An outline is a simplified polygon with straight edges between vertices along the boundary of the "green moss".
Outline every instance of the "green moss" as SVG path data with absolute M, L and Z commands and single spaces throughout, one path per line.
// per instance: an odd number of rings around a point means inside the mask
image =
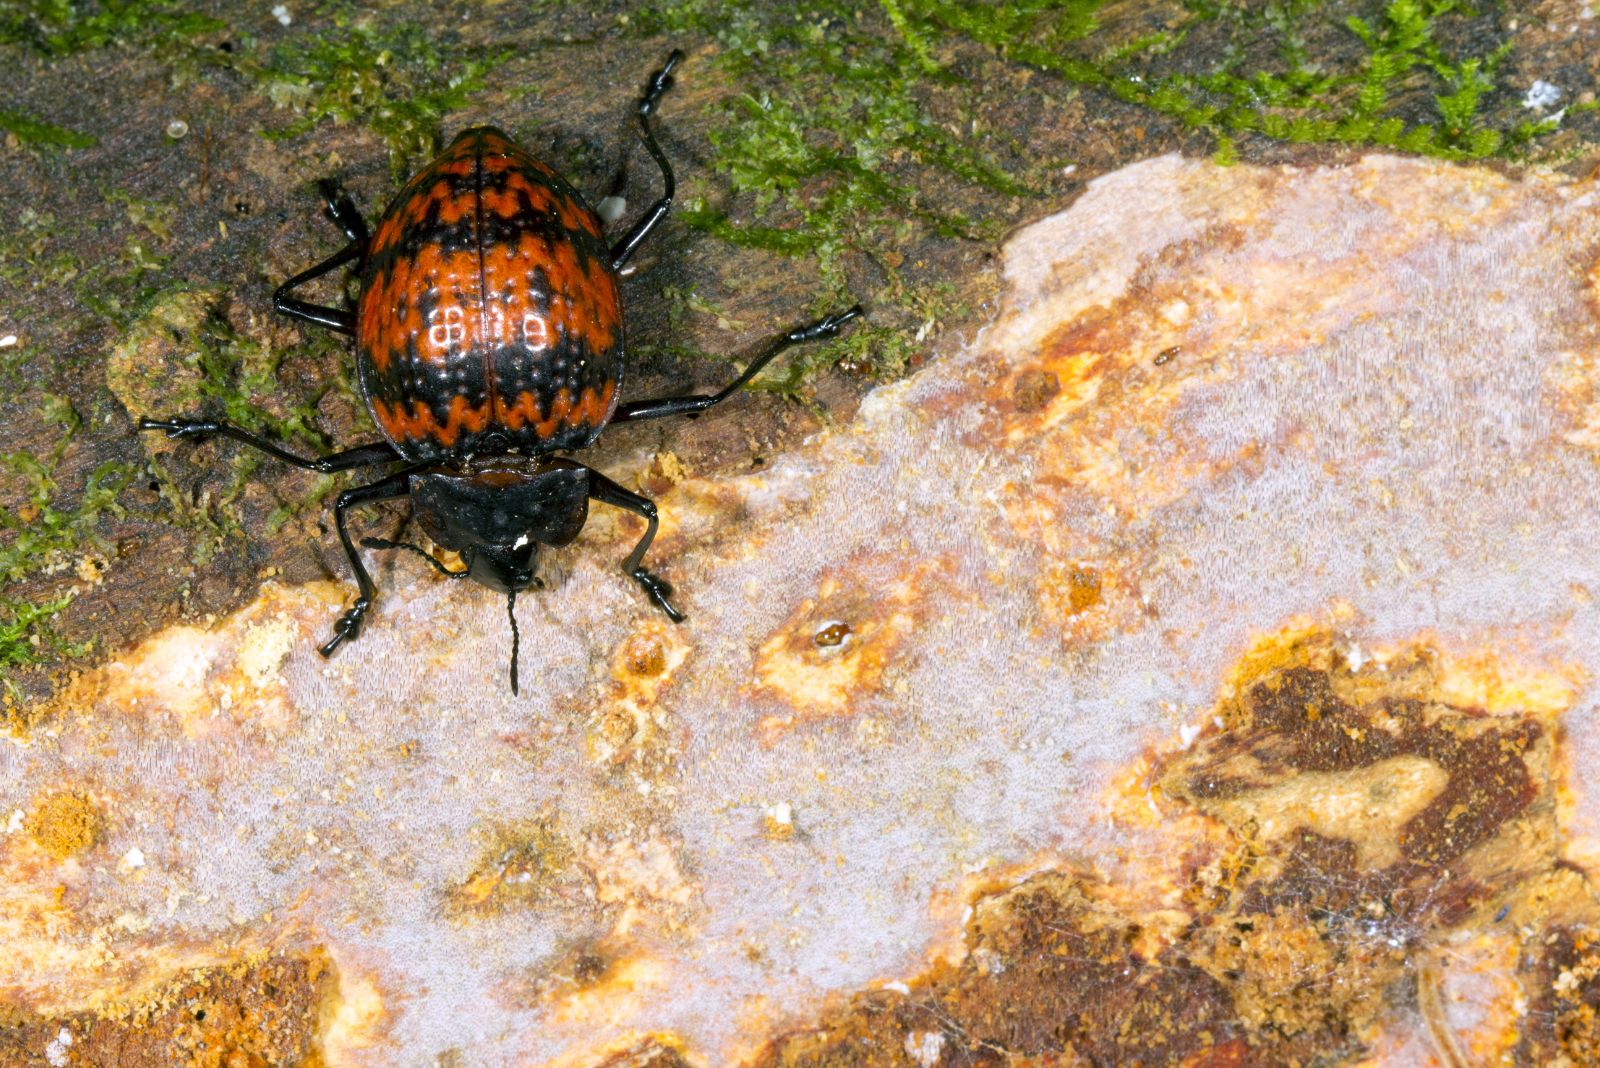
M 389 24 L 370 18 L 344 19 L 331 28 L 308 32 L 273 47 L 260 59 L 241 56 L 233 65 L 252 78 L 276 106 L 300 113 L 300 119 L 265 134 L 277 139 L 299 136 L 324 121 L 365 126 L 383 139 L 389 149 L 394 177 L 402 179 L 437 150 L 441 116 L 462 106 L 483 86 L 485 76 L 507 53 L 475 52 L 433 29 L 410 23 Z
M 79 655 L 86 650 L 61 643 L 49 629 L 49 621 L 71 601 L 72 594 L 53 594 L 40 598 L 25 598 L 14 591 L 22 580 L 73 567 L 75 555 L 97 540 L 96 529 L 103 514 L 122 512 L 117 498 L 136 473 L 130 465 L 108 461 L 90 472 L 80 492 L 74 493 L 59 485 L 57 474 L 68 446 L 81 429 L 81 417 L 63 398 L 48 398 L 37 414 L 45 427 L 56 430 L 56 444 L 42 457 L 22 450 L 0 455 L 0 469 L 6 470 L 22 491 L 15 507 L 0 507 L 0 671 L 43 659 L 45 653 Z
M 31 303 L 74 283 L 82 271 L 78 258 L 68 250 L 63 226 L 53 214 L 24 207 L 11 216 L 6 227 L 0 228 L 0 285 L 17 308 L 25 308 Z M 0 387 L 18 389 L 24 385 L 23 367 L 39 359 L 41 336 L 59 324 L 56 319 L 33 323 L 22 343 L 0 351 Z
M 84 647 L 63 642 L 50 627 L 50 620 L 69 604 L 73 598 L 69 595 L 38 603 L 0 597 L 0 680 L 4 681 L 8 692 L 14 694 L 14 684 L 6 676 L 7 670 L 48 661 L 52 656 L 80 656 L 88 650 Z
M 14 509 L 0 509 L 0 530 L 7 534 L 0 546 L 0 586 L 37 572 L 43 563 L 81 546 L 105 511 L 121 512 L 115 498 L 135 473 L 128 465 L 109 461 L 92 471 L 71 507 L 65 507 L 55 475 L 67 447 L 81 427 L 81 419 L 64 399 L 50 398 L 39 413 L 46 423 L 60 427 L 58 442 L 43 458 L 24 450 L 0 454 L 0 465 L 22 481 L 24 503 Z
M 195 12 L 175 0 L 101 0 L 97 3 L 80 0 L 9 0 L 0 6 L 0 41 L 21 45 L 48 56 L 60 56 L 117 44 L 173 43 L 222 29 L 227 25 L 210 16 Z
M 11 109 L 0 109 L 0 129 L 12 135 L 22 145 L 74 148 L 90 147 L 97 143 L 97 139 L 92 136 L 35 119 L 22 112 Z
M 866 373 L 889 378 L 906 367 L 910 341 L 921 321 L 913 294 L 918 289 L 916 251 L 927 239 L 998 240 L 1008 222 L 1006 203 L 1046 189 L 1055 161 L 1030 159 L 1026 148 L 996 136 L 963 79 L 946 69 L 946 34 L 926 19 L 921 0 L 883 0 L 874 11 L 825 0 L 770 6 L 702 0 L 650 6 L 630 20 L 630 29 L 646 34 L 717 39 L 719 75 L 743 90 L 728 97 L 711 129 L 712 167 L 727 193 L 695 196 L 695 175 L 681 215 L 688 224 L 738 246 L 807 259 L 818 273 L 811 311 L 835 310 L 865 296 L 872 307 L 871 317 L 835 344 L 802 352 L 756 386 L 791 393 L 820 365 L 842 360 Z M 864 276 L 876 279 L 876 291 L 862 292 Z
M 1560 118 L 1529 124 L 1509 105 L 1497 79 L 1511 48 L 1496 24 L 1458 0 L 1249 0 L 1184 0 L 1139 10 L 1092 0 L 1026 0 L 977 4 L 956 0 L 880 0 L 875 6 L 836 0 L 760 6 L 734 0 L 667 0 L 618 19 L 628 32 L 719 42 L 718 73 L 738 90 L 722 101 L 710 135 L 720 190 L 686 198 L 684 220 L 719 240 L 814 262 L 822 283 L 816 310 L 848 300 L 870 276 L 880 280 L 869 322 L 826 349 L 807 353 L 763 385 L 792 393 L 815 366 L 840 359 L 885 377 L 899 373 L 926 321 L 948 317 L 902 254 L 942 238 L 992 240 L 1017 218 L 1017 200 L 1051 188 L 1059 163 L 1003 141 L 1006 69 L 1043 71 L 1067 84 L 1144 108 L 1212 138 L 1218 163 L 1236 161 L 1241 139 L 1257 135 L 1286 142 L 1373 145 L 1449 159 L 1517 156 L 1560 126 Z M 1059 99 L 1071 88 L 1036 90 Z
M 133 419 L 203 413 L 314 454 L 327 451 L 327 444 L 315 429 L 316 406 L 329 391 L 350 391 L 349 383 L 337 375 L 311 395 L 288 400 L 278 378 L 284 354 L 261 339 L 239 330 L 229 318 L 225 293 L 215 288 L 175 288 L 161 292 L 132 324 L 113 349 L 107 365 L 107 386 Z M 142 437 L 150 457 L 150 469 L 178 522 L 196 532 L 195 561 L 206 562 L 225 538 L 240 533 L 239 518 L 232 507 L 263 461 L 258 453 L 244 449 L 231 451 L 228 483 L 217 497 L 197 500 L 181 489 L 163 459 L 176 446 L 157 434 Z M 292 508 L 285 506 L 268 521 L 270 532 L 303 508 L 318 506 L 339 481 L 325 476 Z

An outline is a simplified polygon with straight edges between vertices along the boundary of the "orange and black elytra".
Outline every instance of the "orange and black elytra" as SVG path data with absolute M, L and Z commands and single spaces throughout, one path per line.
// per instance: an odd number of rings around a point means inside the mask
M 675 50 L 649 80 L 638 107 L 643 143 L 663 173 L 664 193 L 620 240 L 607 244 L 599 217 L 565 180 L 492 126 L 465 130 L 397 195 L 372 231 L 335 179 L 319 183 L 329 217 L 349 238 L 341 252 L 282 283 L 274 295 L 275 308 L 288 316 L 353 336 L 361 392 L 384 440 L 313 459 L 292 454 L 270 441 L 223 421 L 206 419 L 141 420 L 138 428 L 180 438 L 227 437 L 299 467 L 326 473 L 367 466 L 400 465 L 382 478 L 338 495 L 335 522 L 359 592 L 320 651 L 326 657 L 357 636 L 377 593 L 349 532 L 347 514 L 356 506 L 409 496 L 418 525 L 436 545 L 459 554 L 465 568 L 456 572 L 417 546 L 367 537 L 364 547 L 418 551 L 446 576 L 473 579 L 507 595 L 512 632 L 511 689 L 517 691 L 516 592 L 538 585 L 534 559 L 540 545 L 568 545 L 585 525 L 590 500 L 631 511 L 647 520 L 645 533 L 621 566 L 661 611 L 677 623 L 685 617 L 670 603 L 671 587 L 642 564 L 659 524 L 655 503 L 562 454 L 592 445 L 607 423 L 700 413 L 731 396 L 791 345 L 834 337 L 841 326 L 862 313 L 859 305 L 778 336 L 734 381 L 718 392 L 618 403 L 625 362 L 619 270 L 671 210 L 674 174 L 653 133 L 651 118 L 683 54 Z M 290 295 L 299 285 L 349 264 L 359 272 L 360 291 L 353 311 L 308 303 Z

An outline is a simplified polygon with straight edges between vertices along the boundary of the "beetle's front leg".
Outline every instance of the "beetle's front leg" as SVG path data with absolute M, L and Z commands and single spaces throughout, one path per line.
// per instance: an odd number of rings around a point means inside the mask
M 622 566 L 624 571 L 637 582 L 655 604 L 674 622 L 682 622 L 686 617 L 670 603 L 672 586 L 645 568 L 642 561 L 657 532 L 658 516 L 654 502 L 619 485 L 589 468 L 590 484 L 589 496 L 593 499 L 628 511 L 647 519 L 646 531 Z
M 358 585 L 358 597 L 335 625 L 333 637 L 318 650 L 325 657 L 331 656 L 343 642 L 355 640 L 359 635 L 364 618 L 376 597 L 376 588 L 348 532 L 347 511 L 354 507 L 407 496 L 409 492 L 409 477 L 413 472 L 409 468 L 374 483 L 340 493 L 335 505 L 336 527 Z

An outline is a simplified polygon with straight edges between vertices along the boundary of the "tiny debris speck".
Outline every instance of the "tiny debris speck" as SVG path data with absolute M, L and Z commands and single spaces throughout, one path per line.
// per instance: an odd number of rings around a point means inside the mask
M 1541 79 L 1533 82 L 1523 100 L 1523 107 L 1531 109 L 1543 109 L 1556 103 L 1562 95 L 1562 90 L 1557 86 Z
M 46 1047 L 45 1052 L 46 1061 L 55 1068 L 62 1068 L 69 1063 L 69 1057 L 68 1050 L 73 1042 L 72 1033 L 64 1026 Z

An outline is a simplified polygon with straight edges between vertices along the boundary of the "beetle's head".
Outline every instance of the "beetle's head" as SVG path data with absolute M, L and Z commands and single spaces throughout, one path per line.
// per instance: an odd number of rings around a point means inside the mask
M 513 636 L 511 682 L 513 693 L 517 690 L 517 631 L 514 611 L 516 592 L 542 585 L 535 573 L 535 558 L 540 545 L 564 546 L 578 535 L 587 517 L 590 470 L 572 461 L 550 457 L 533 459 L 512 455 L 498 455 L 413 474 L 410 487 L 415 516 L 420 526 L 437 545 L 460 553 L 471 579 L 508 596 L 508 610 Z
M 463 560 L 467 563 L 471 579 L 505 594 L 543 585 L 535 573 L 537 551 L 540 544 L 524 534 L 520 541 L 507 545 L 499 545 L 478 543 L 470 546 L 462 552 Z
M 501 592 L 515 592 L 535 585 L 535 557 L 540 545 L 564 545 L 576 536 L 587 516 L 588 469 L 569 461 L 502 456 L 448 469 L 434 469 L 413 475 L 411 490 L 417 522 L 435 543 L 460 554 L 473 580 Z

